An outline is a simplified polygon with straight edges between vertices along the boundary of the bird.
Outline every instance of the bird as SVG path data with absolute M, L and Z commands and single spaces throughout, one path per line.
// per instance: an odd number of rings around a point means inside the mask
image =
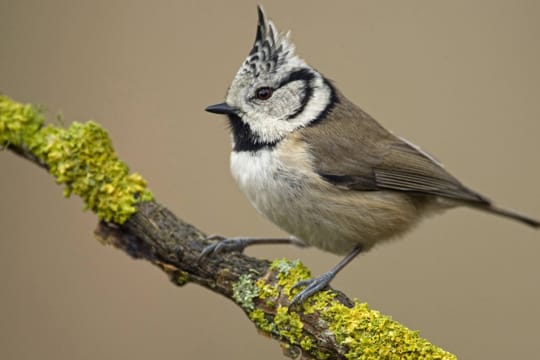
M 225 251 L 242 251 L 248 244 L 289 243 L 316 247 L 328 252 L 344 256 L 333 268 L 319 276 L 298 282 L 293 288 L 303 288 L 290 302 L 289 307 L 306 301 L 309 297 L 328 286 L 334 277 L 359 254 L 368 251 L 376 244 L 402 236 L 427 216 L 460 206 L 466 206 L 515 220 L 535 228 L 540 228 L 539 220 L 496 206 L 491 200 L 466 186 L 448 172 L 438 160 L 411 142 L 392 133 L 342 94 L 335 84 L 297 55 L 289 33 L 280 33 L 259 5 L 257 30 L 253 46 L 228 89 L 225 102 L 206 107 L 206 111 L 227 116 L 232 138 L 230 165 L 232 175 L 252 205 L 261 213 L 291 236 L 287 238 L 210 237 L 219 240 L 203 249 L 201 258 Z

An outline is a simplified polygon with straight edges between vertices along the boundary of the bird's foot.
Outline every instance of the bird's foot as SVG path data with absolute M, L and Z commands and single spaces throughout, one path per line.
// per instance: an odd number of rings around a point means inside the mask
M 252 242 L 250 238 L 242 237 L 235 237 L 229 238 L 219 235 L 211 235 L 207 237 L 207 240 L 217 240 L 217 242 L 213 244 L 206 246 L 201 253 L 199 257 L 199 262 L 208 256 L 216 254 L 227 252 L 231 252 L 236 251 L 241 252 Z
M 291 302 L 289 306 L 289 309 L 298 304 L 303 304 L 309 297 L 318 292 L 329 285 L 336 273 L 333 271 L 329 271 L 316 278 L 309 279 L 300 281 L 293 286 L 291 290 L 302 286 L 306 287 L 296 295 Z
M 309 246 L 302 241 L 293 236 L 286 238 L 263 238 L 241 237 L 235 237 L 229 238 L 219 235 L 212 235 L 206 238 L 209 240 L 217 240 L 219 241 L 204 248 L 199 257 L 199 261 L 208 256 L 219 253 L 237 251 L 241 252 L 248 246 L 256 244 L 292 244 L 301 247 Z

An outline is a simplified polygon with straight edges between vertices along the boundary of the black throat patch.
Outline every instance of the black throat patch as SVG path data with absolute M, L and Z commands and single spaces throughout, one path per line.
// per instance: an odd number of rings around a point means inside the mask
M 233 137 L 234 144 L 233 151 L 241 152 L 242 151 L 249 151 L 254 152 L 263 149 L 270 149 L 274 147 L 278 144 L 280 140 L 277 140 L 273 142 L 262 142 L 258 136 L 252 131 L 248 124 L 244 123 L 238 115 L 234 114 L 229 114 L 228 116 L 229 124 Z

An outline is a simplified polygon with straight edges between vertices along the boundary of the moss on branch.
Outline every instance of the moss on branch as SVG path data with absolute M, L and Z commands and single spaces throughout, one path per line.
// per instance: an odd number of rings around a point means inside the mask
M 91 121 L 84 123 L 75 122 L 67 129 L 50 125 L 44 126 L 44 117 L 41 110 L 33 105 L 17 103 L 5 96 L 0 96 L 0 146 L 15 146 L 30 152 L 48 168 L 49 173 L 55 177 L 57 182 L 65 185 L 64 194 L 67 197 L 72 194 L 78 195 L 85 201 L 86 207 L 94 212 L 101 219 L 121 224 L 134 213 L 139 202 L 152 200 L 153 196 L 147 188 L 144 179 L 137 173 L 130 173 L 126 164 L 118 158 L 106 131 L 96 123 Z

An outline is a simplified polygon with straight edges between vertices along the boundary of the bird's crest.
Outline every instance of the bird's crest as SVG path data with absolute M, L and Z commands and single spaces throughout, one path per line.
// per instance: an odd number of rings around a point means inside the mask
M 243 71 L 246 71 L 257 77 L 262 73 L 274 73 L 285 64 L 289 64 L 294 63 L 293 59 L 296 58 L 294 52 L 295 48 L 289 39 L 289 33 L 283 34 L 279 33 L 272 21 L 267 19 L 261 6 L 258 6 L 258 21 L 255 41 L 253 47 L 243 65 Z

